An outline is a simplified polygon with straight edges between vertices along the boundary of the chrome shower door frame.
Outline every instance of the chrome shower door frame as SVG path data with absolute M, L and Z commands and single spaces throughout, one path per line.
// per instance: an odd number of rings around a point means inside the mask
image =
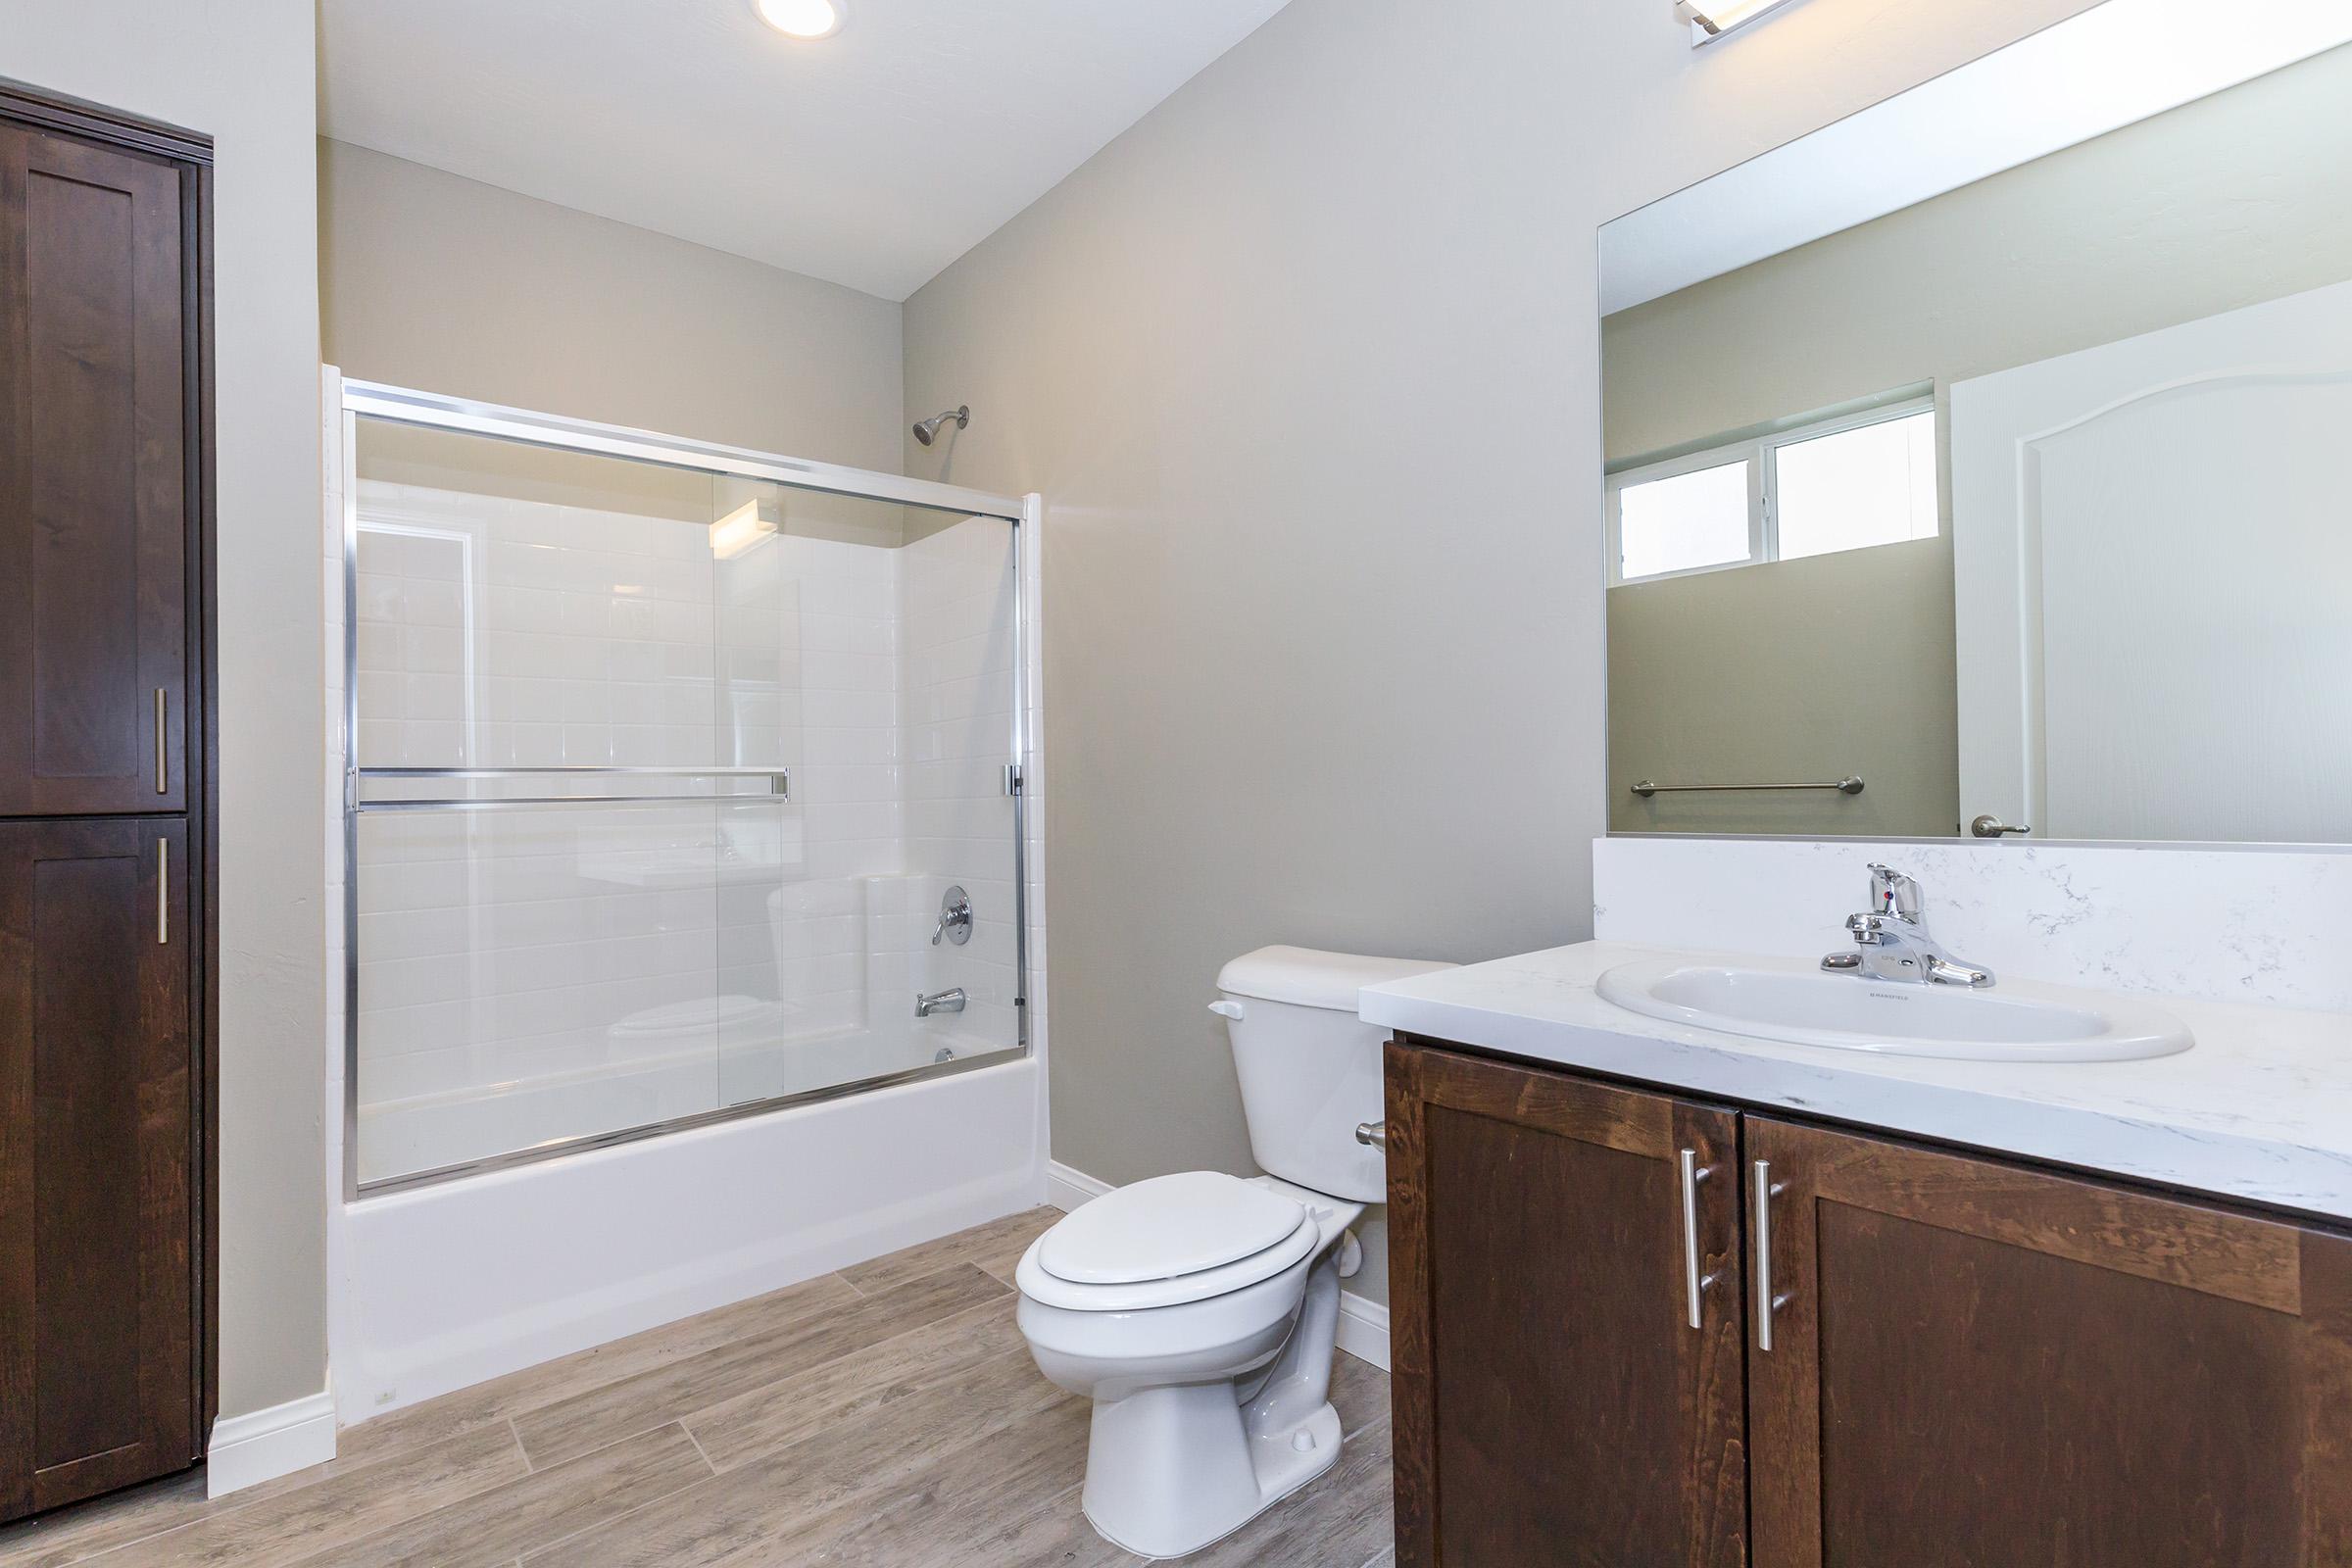
M 961 487 L 348 378 L 342 381 L 341 435 L 343 625 L 342 803 L 343 896 L 342 1189 L 346 1202 L 900 1085 L 946 1077 L 1025 1057 L 1032 1052 L 1028 968 L 1027 793 L 1030 690 L 1027 569 L 1031 527 L 1042 514 L 1041 497 L 1008 497 Z M 359 523 L 357 430 L 362 416 L 553 449 L 772 482 L 791 488 L 1002 519 L 1011 527 L 1013 544 L 1012 710 L 1004 782 L 1012 805 L 1015 1044 L 1009 1051 L 928 1064 L 634 1126 L 592 1133 L 364 1183 L 359 1178 L 359 1032 L 360 1018 L 359 823 L 368 807 L 359 799 L 362 777 L 457 777 L 645 774 L 713 778 L 774 777 L 771 795 L 718 793 L 696 800 L 787 800 L 786 768 L 359 768 L 357 565 Z M 496 803 L 469 801 L 451 809 L 483 808 Z

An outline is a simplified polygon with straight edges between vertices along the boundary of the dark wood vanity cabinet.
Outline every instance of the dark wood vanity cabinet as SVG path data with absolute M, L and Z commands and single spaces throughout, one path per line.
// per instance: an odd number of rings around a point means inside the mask
M 1770 1351 L 1751 1341 L 1748 1367 L 1755 1560 L 1759 1568 L 2059 1562 L 2090 1568 L 2352 1564 L 2352 1240 L 2289 1222 L 2005 1163 L 1752 1115 L 1742 1118 L 1751 1195 L 1768 1179 L 1776 1311 Z
M 202 137 L 0 84 L 0 1518 L 14 1517 L 188 1467 L 202 1455 L 212 1412 L 213 1101 L 215 778 L 210 718 L 209 146 Z
M 194 1247 L 191 926 L 184 821 L 164 818 L 0 823 L 0 1517 L 33 1511 L 186 1466 L 195 1454 L 192 1384 Z
M 1388 1088 L 1398 1563 L 1455 1568 L 1548 1563 L 1633 1568 L 1747 1562 L 1762 1568 L 2332 1568 L 2352 1562 L 2352 1238 L 2287 1220 L 1431 1048 L 1392 1045 Z M 1701 1276 L 1699 1327 L 1690 1327 L 1680 1159 L 1714 1170 L 1692 1190 Z
M 1429 1564 L 1675 1564 L 1734 1568 L 1744 1561 L 1745 1491 L 1736 1176 L 1737 1115 L 1725 1109 L 1451 1054 L 1389 1048 L 1387 1127 L 1391 1207 L 1392 1347 L 1399 1561 Z M 1700 1285 L 1700 1328 L 1690 1327 L 1693 1261 Z
M 189 530 L 196 500 L 186 422 L 193 359 L 187 341 L 192 271 L 183 253 L 183 226 L 192 208 L 185 170 L 168 160 L 0 119 L 0 494 L 7 510 L 0 527 L 0 816 L 178 811 L 187 804 Z

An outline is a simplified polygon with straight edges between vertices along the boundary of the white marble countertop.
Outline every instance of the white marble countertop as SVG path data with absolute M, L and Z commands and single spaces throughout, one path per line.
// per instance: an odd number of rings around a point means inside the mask
M 1663 956 L 1735 962 L 1747 956 L 1588 942 L 1365 988 L 1358 1004 L 1364 1020 L 1397 1030 L 1760 1106 L 1771 1106 L 2337 1218 L 2352 1219 L 2352 1015 L 2149 997 L 2188 1024 L 2197 1044 L 2183 1054 L 2144 1060 L 2073 1064 L 1979 1062 L 1872 1054 L 1748 1039 L 1640 1016 L 1599 999 L 1593 983 L 1609 967 L 1638 958 Z

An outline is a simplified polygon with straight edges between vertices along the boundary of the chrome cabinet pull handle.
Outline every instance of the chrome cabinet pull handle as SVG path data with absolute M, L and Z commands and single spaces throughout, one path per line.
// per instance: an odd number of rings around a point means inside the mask
M 170 885 L 169 880 L 169 839 L 158 839 L 158 854 L 157 943 L 161 945 L 169 945 Z
M 1778 1308 L 1787 1304 L 1790 1297 L 1774 1293 L 1771 1243 L 1771 1199 L 1786 1190 L 1786 1185 L 1772 1182 L 1770 1162 L 1759 1158 L 1753 1162 L 1757 1328 L 1757 1348 L 1768 1353 L 1774 1348 L 1774 1314 Z
M 167 709 L 168 696 L 165 688 L 156 688 L 154 692 L 154 715 L 156 773 L 155 790 L 158 795 L 169 795 L 169 765 Z
M 1715 1275 L 1701 1273 L 1696 1192 L 1697 1186 L 1711 1175 L 1712 1167 L 1697 1167 L 1695 1150 L 1684 1149 L 1679 1154 L 1688 1327 L 1694 1329 L 1702 1328 L 1702 1293 L 1715 1283 Z

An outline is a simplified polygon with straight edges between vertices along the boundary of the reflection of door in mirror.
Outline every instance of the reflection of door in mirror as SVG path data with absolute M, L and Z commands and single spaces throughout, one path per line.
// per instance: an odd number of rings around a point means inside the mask
M 2352 819 L 2352 533 L 2342 432 L 2352 427 L 2352 282 L 2314 290 L 1955 384 L 1951 404 L 1955 541 L 1961 799 L 1964 812 L 1987 812 L 2053 837 L 2303 842 L 2344 838 Z

